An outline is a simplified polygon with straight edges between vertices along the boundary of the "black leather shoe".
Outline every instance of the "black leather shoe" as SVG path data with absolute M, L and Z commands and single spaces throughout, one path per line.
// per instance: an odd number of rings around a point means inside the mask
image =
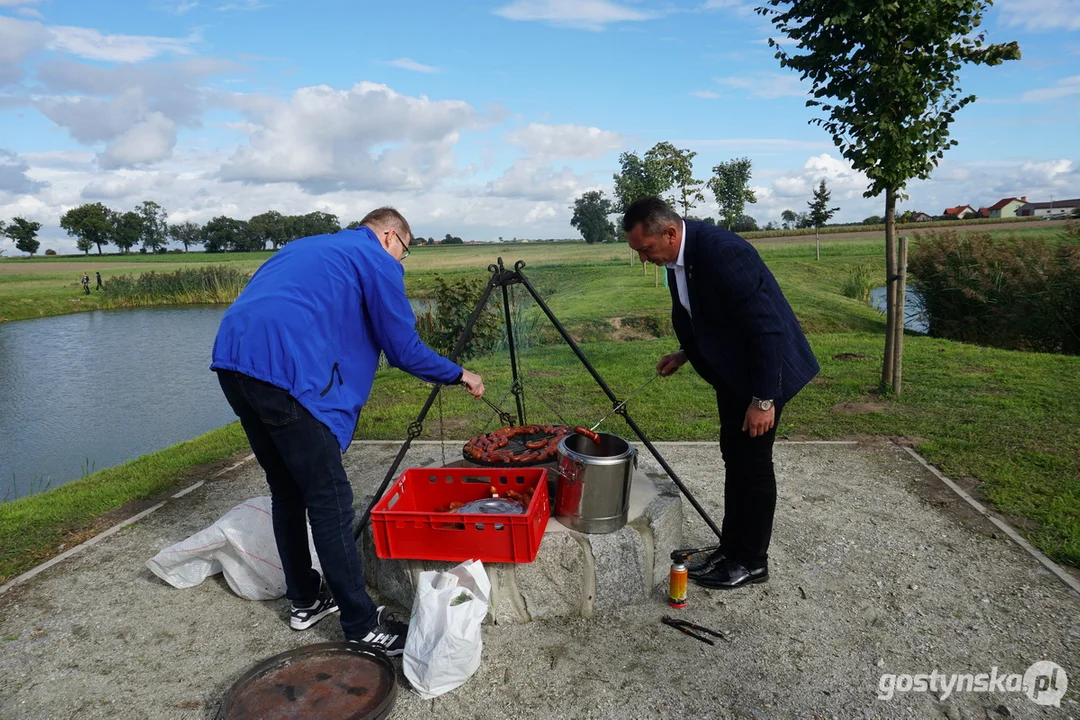
M 695 580 L 711 571 L 717 565 L 726 559 L 722 551 L 717 549 L 706 556 L 702 561 L 688 565 L 688 577 Z
M 718 564 L 710 571 L 696 578 L 695 582 L 700 586 L 713 589 L 733 589 L 748 584 L 766 582 L 769 578 L 767 565 L 759 568 L 748 568 L 741 564 L 730 560 L 727 560 Z

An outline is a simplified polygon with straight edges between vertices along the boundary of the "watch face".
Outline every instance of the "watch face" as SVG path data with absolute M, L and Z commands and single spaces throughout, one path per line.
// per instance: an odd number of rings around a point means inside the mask
M 772 408 L 773 404 L 772 400 L 759 400 L 758 405 L 759 409 L 763 411 L 767 411 Z

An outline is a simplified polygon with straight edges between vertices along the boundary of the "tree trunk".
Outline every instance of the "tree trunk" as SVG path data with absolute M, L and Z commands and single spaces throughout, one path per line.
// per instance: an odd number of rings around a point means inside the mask
M 892 377 L 893 395 L 900 396 L 902 389 L 902 363 L 904 332 L 906 321 L 905 313 L 906 295 L 906 271 L 908 244 L 908 237 L 901 237 L 899 241 L 898 253 L 897 282 L 897 303 L 894 342 L 894 365 Z
M 888 390 L 893 378 L 895 329 L 896 284 L 895 218 L 896 191 L 889 187 L 886 191 L 885 229 L 886 277 L 886 332 L 881 384 L 882 391 Z
M 819 228 L 815 228 L 816 252 L 816 260 L 820 262 L 820 247 Z

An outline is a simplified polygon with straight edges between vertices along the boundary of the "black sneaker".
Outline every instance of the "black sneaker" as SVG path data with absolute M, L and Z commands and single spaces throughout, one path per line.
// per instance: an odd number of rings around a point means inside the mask
M 359 643 L 377 648 L 389 656 L 403 655 L 408 631 L 408 625 L 397 620 L 389 611 L 386 606 L 379 606 L 377 610 L 376 625 Z
M 290 616 L 290 627 L 295 630 L 305 630 L 311 627 L 328 615 L 338 612 L 339 609 L 324 580 L 321 582 L 319 595 L 315 603 L 307 607 L 292 606 Z

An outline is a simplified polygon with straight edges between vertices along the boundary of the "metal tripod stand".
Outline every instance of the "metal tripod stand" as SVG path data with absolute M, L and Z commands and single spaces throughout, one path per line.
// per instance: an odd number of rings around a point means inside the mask
M 473 311 L 461 332 L 449 357 L 452 362 L 456 362 L 471 336 L 474 326 L 496 287 L 501 288 L 513 378 L 512 387 L 520 425 L 527 424 L 521 381 L 519 374 L 509 303 L 508 287 L 519 283 L 526 289 L 554 327 L 612 403 L 615 413 L 621 416 L 718 538 L 722 536 L 719 528 L 629 414 L 625 404 L 621 403 L 522 272 L 526 262 L 517 260 L 512 270 L 505 268 L 501 256 L 497 262 L 488 266 L 491 276 Z M 372 509 L 385 492 L 395 475 L 412 442 L 421 434 L 423 423 L 443 386 L 436 384 L 433 388 L 415 421 L 408 426 L 407 436 L 392 464 L 355 530 L 355 537 L 359 538 L 370 519 Z

